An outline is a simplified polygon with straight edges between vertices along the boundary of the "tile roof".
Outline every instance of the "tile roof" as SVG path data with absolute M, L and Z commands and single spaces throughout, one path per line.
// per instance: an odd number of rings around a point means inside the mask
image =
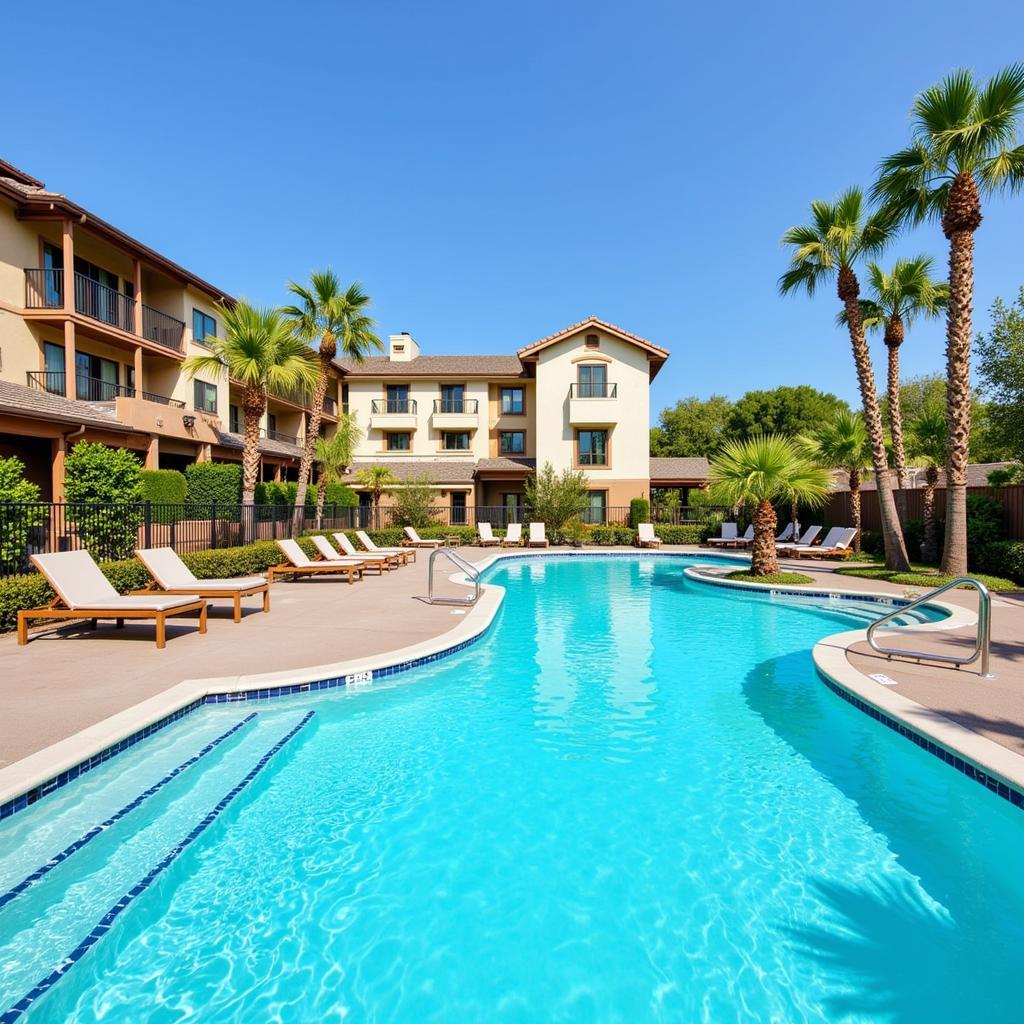
M 262 453 L 287 456 L 300 459 L 304 450 L 302 446 L 288 443 L 269 438 L 260 438 L 259 449 Z M 244 446 L 244 435 L 222 431 L 218 431 L 218 443 L 222 446 L 241 450 Z
M 661 353 L 667 358 L 670 354 L 668 350 L 640 336 L 592 315 L 580 321 L 529 344 L 518 350 L 520 355 L 590 326 L 601 328 Z
M 468 460 L 438 460 L 406 461 L 368 460 L 356 462 L 344 479 L 348 482 L 353 481 L 361 468 L 382 465 L 390 469 L 399 481 L 428 478 L 434 484 L 459 483 L 470 483 L 474 480 L 475 462 Z
M 131 428 L 117 420 L 112 404 L 72 400 L 0 379 L 0 413 L 18 415 L 71 424 L 84 424 L 127 433 L 132 432 Z
M 536 458 L 527 458 L 497 457 L 477 460 L 477 471 L 497 471 L 501 472 L 524 471 L 532 471 L 536 466 Z
M 368 357 L 361 364 L 351 360 L 335 360 L 334 365 L 347 376 L 360 377 L 394 376 L 401 377 L 456 375 L 473 376 L 527 376 L 518 356 L 500 355 L 456 355 L 450 356 L 436 355 L 432 356 L 418 356 L 405 362 L 393 361 L 387 356 Z
M 704 481 L 708 479 L 709 473 L 709 461 L 703 457 L 652 457 L 649 461 L 649 473 L 652 480 L 695 480 Z
M 994 470 L 1011 468 L 1020 464 L 1013 462 L 995 462 L 979 464 L 969 464 L 967 468 L 967 487 L 986 487 L 988 474 Z M 920 489 L 926 487 L 926 470 L 921 467 L 908 467 L 908 489 Z M 844 471 L 835 471 L 831 490 L 839 492 L 849 491 L 848 476 Z M 873 474 L 862 479 L 861 491 L 877 491 L 875 480 Z M 938 487 L 945 487 L 945 470 L 938 469 Z M 895 484 L 895 473 L 892 478 Z

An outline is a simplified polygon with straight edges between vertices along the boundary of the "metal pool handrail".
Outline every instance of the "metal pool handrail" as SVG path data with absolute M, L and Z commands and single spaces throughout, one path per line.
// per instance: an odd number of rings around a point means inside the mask
M 475 604 L 480 595 L 480 572 L 474 565 L 455 553 L 451 547 L 440 547 L 431 552 L 429 559 L 428 572 L 428 592 L 427 603 L 463 606 L 467 604 Z M 456 567 L 466 573 L 474 583 L 473 593 L 463 598 L 447 597 L 434 597 L 434 564 L 437 557 L 443 553 Z
M 975 577 L 961 576 L 872 622 L 867 630 L 867 642 L 876 652 L 886 655 L 890 661 L 894 656 L 954 664 L 958 666 L 972 663 L 981 658 L 980 673 L 982 678 L 991 679 L 996 677 L 990 671 L 991 615 L 990 609 L 991 599 L 987 586 Z M 884 624 L 926 603 L 947 591 L 965 584 L 975 587 L 979 595 L 978 627 L 974 651 L 967 657 L 901 650 L 881 646 L 874 638 L 875 631 Z

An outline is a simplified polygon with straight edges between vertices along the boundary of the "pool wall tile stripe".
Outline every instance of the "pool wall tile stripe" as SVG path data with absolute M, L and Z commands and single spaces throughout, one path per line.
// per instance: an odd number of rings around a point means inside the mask
M 310 711 L 287 733 L 276 742 L 235 786 L 223 796 L 209 813 L 156 864 L 154 868 L 114 904 L 81 943 L 42 980 L 0 1016 L 0 1024 L 14 1024 L 47 992 L 99 941 L 110 931 L 119 915 L 151 886 L 154 881 L 214 822 L 233 800 L 259 775 L 276 753 L 288 743 L 313 719 L 315 712 Z
M 258 716 L 252 712 L 179 765 L 108 818 L 88 831 L 49 860 L 0 897 L 0 908 L 2 908 L 58 866 L 84 847 L 105 830 L 137 808 L 175 778 L 204 758 L 233 735 Z

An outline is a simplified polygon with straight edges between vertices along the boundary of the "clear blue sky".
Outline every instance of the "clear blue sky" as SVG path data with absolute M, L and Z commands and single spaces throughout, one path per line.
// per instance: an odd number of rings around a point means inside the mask
M 786 262 L 778 240 L 786 226 L 804 220 L 808 201 L 869 180 L 879 157 L 904 144 L 914 94 L 961 63 L 987 74 L 1023 55 L 1024 7 L 1002 4 L 793 4 L 379 2 L 375 3 L 236 2 L 115 5 L 58 2 L 45 7 L 50 32 L 19 32 L 4 47 L 2 156 L 234 294 L 269 303 L 283 301 L 285 281 L 328 263 L 372 293 L 382 335 L 408 329 L 429 353 L 507 352 L 593 313 L 669 347 L 673 355 L 653 386 L 652 412 L 682 396 L 805 382 L 856 399 L 849 343 L 833 326 L 835 299 L 778 299 L 775 283 Z M 994 295 L 1012 296 L 1024 281 L 1024 198 L 990 204 L 977 240 L 977 322 L 983 326 Z M 941 370 L 943 334 L 938 325 L 918 328 L 903 349 L 907 374 Z M 945 241 L 936 227 L 901 240 L 891 255 L 931 251 L 945 268 Z

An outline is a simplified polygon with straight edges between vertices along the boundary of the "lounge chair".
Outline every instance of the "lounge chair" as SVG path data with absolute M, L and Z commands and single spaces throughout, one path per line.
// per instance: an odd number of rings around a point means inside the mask
M 782 532 L 776 537 L 776 544 L 782 543 L 791 540 L 794 532 L 794 525 L 792 521 L 789 521 L 786 525 Z
M 373 568 L 380 576 L 384 570 L 390 571 L 390 564 L 385 556 L 369 556 L 353 558 L 345 554 L 340 554 L 322 534 L 310 537 L 320 557 L 316 561 L 362 563 L 365 571 Z
M 717 546 L 726 545 L 735 546 L 738 536 L 737 529 L 737 523 L 733 522 L 722 522 L 720 536 L 707 539 L 706 543 L 713 546 Z
M 812 546 L 822 528 L 821 526 L 813 525 L 807 528 L 804 533 L 795 544 L 791 542 L 787 543 L 775 543 L 778 551 L 808 548 Z
M 271 583 L 277 576 L 290 575 L 298 577 L 306 575 L 339 574 L 345 575 L 349 584 L 354 583 L 356 579 L 362 579 L 365 563 L 355 559 L 340 559 L 316 561 L 309 558 L 296 541 L 290 539 L 275 541 L 288 561 L 268 569 L 268 577 Z
M 499 545 L 499 539 L 494 536 L 491 523 L 487 522 L 478 523 L 478 545 L 483 547 Z
M 387 554 L 403 559 L 403 564 L 416 561 L 416 549 L 406 548 L 378 547 L 364 530 L 357 530 L 356 535 L 365 550 L 372 554 Z
M 506 532 L 504 537 L 501 541 L 501 547 L 518 547 L 522 545 L 522 523 L 509 523 L 506 528 Z
M 798 545 L 783 549 L 781 553 L 785 556 L 799 557 L 836 557 L 846 559 L 852 552 L 852 544 L 857 532 L 856 528 L 846 528 L 836 527 L 831 529 L 819 546 L 810 546 Z
M 752 545 L 754 537 L 754 529 L 753 524 L 750 524 L 742 536 L 737 538 L 734 547 L 748 547 Z
M 229 598 L 233 600 L 233 620 L 237 623 L 241 621 L 241 598 L 259 594 L 263 594 L 263 612 L 270 612 L 270 586 L 266 578 L 260 575 L 227 579 L 198 579 L 171 547 L 149 549 L 137 549 L 135 554 L 144 564 L 153 578 L 148 587 L 136 594 L 159 592 L 178 595 L 198 595 L 205 598 Z
M 529 525 L 529 534 L 528 547 L 549 547 L 549 542 L 546 537 L 545 530 L 545 524 L 542 522 L 531 522 Z
M 637 542 L 639 547 L 660 547 L 662 543 L 661 539 L 655 535 L 654 528 L 652 523 L 640 523 L 638 526 Z
M 343 557 L 349 557 L 382 564 L 387 571 L 405 564 L 404 552 L 380 551 L 373 553 L 360 553 L 355 547 L 347 535 L 343 532 L 334 532 L 332 536 L 340 549 Z
M 404 531 L 406 539 L 402 541 L 403 546 L 430 548 L 435 548 L 443 546 L 443 541 L 439 540 L 424 540 L 420 538 L 416 530 L 411 526 L 404 526 Z
M 28 643 L 28 622 L 33 619 L 77 619 L 92 620 L 94 628 L 98 619 L 114 619 L 118 628 L 123 627 L 124 619 L 154 619 L 156 626 L 156 647 L 164 649 L 166 640 L 166 617 L 199 611 L 199 633 L 206 633 L 207 602 L 196 593 L 178 596 L 119 595 L 86 550 L 64 552 L 32 555 L 31 560 L 58 595 L 47 607 L 19 611 L 17 618 L 17 639 L 20 646 Z

